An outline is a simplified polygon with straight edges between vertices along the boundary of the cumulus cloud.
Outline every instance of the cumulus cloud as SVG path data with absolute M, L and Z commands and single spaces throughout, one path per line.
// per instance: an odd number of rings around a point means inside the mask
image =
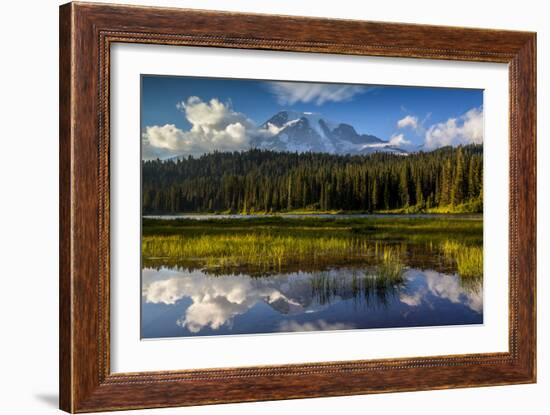
M 142 294 L 147 302 L 172 305 L 184 297 L 190 298 L 192 302 L 183 315 L 176 323 L 180 326 L 186 328 L 193 333 L 197 333 L 207 326 L 215 330 L 232 321 L 237 316 L 243 314 L 259 302 L 264 302 L 271 305 L 281 307 L 288 313 L 293 312 L 302 312 L 304 307 L 284 294 L 284 288 L 289 289 L 288 284 L 282 278 L 279 286 L 236 275 L 225 275 L 221 277 L 209 277 L 200 271 L 186 272 L 164 269 L 159 272 L 151 269 L 145 269 L 143 273 L 143 281 Z
M 276 95 L 278 100 L 281 105 L 291 105 L 299 102 L 306 103 L 313 103 L 320 106 L 326 102 L 340 102 L 349 100 L 356 95 L 367 91 L 369 88 L 364 86 L 354 85 L 325 84 L 307 83 L 282 82 L 275 82 L 270 85 L 271 91 Z
M 435 271 L 426 271 L 425 273 L 427 278 L 426 281 L 430 292 L 437 297 L 446 299 L 454 303 L 460 303 L 465 305 L 474 311 L 481 313 L 483 309 L 483 299 L 481 286 L 478 290 L 469 290 L 461 286 L 458 277 L 436 273 Z
M 426 132 L 425 136 L 424 147 L 429 150 L 445 146 L 453 146 L 471 144 L 481 144 L 483 141 L 483 111 L 481 107 L 479 108 L 473 108 L 458 118 L 450 118 L 445 122 L 432 125 Z
M 311 319 L 307 322 L 298 322 L 292 315 L 313 315 L 331 306 L 336 302 L 351 298 L 353 292 L 352 287 L 356 282 L 357 275 L 346 271 L 332 270 L 325 272 L 325 277 L 338 282 L 339 291 L 330 302 L 321 302 L 319 293 L 312 290 L 315 276 L 300 272 L 279 275 L 275 278 L 262 278 L 252 279 L 247 276 L 233 274 L 212 276 L 200 270 L 195 271 L 161 268 L 160 270 L 145 268 L 142 275 L 142 296 L 146 303 L 175 305 L 184 298 L 190 300 L 190 305 L 182 308 L 182 314 L 175 323 L 191 332 L 197 333 L 206 328 L 216 330 L 224 326 L 229 327 L 235 318 L 246 313 L 259 303 L 267 304 L 276 312 L 287 317 L 284 322 L 277 326 L 278 331 L 305 331 L 350 329 L 355 327 L 352 323 L 328 322 L 322 319 Z M 366 274 L 363 278 L 372 278 Z
M 399 147 L 410 145 L 411 141 L 406 139 L 404 135 L 405 134 L 395 134 L 391 136 L 389 140 L 389 144 L 393 146 L 401 146 Z
M 419 122 L 418 117 L 410 115 L 408 115 L 403 118 L 397 121 L 397 128 L 402 129 L 407 128 L 411 128 L 416 130 L 419 126 Z
M 163 126 L 150 126 L 146 127 L 145 138 L 147 139 L 147 143 L 152 147 L 159 149 L 170 150 L 174 150 L 180 148 L 186 137 L 184 132 L 178 128 L 173 124 L 167 124 Z
M 142 134 L 143 150 L 143 159 L 164 158 L 175 155 L 200 155 L 214 150 L 227 151 L 240 151 L 248 148 L 251 137 L 257 130 L 252 121 L 242 114 L 234 111 L 229 103 L 224 103 L 215 98 L 206 103 L 197 97 L 190 97 L 187 101 L 179 103 L 177 106 L 184 114 L 191 126 L 190 130 L 184 131 L 178 128 L 173 124 L 147 126 Z
M 481 286 L 477 289 L 468 289 L 461 285 L 458 275 L 449 275 L 427 270 L 422 272 L 411 272 L 406 274 L 407 279 L 414 281 L 414 284 L 410 284 L 410 287 L 415 287 L 414 290 L 410 290 L 405 291 L 400 294 L 400 301 L 408 306 L 415 307 L 420 305 L 425 301 L 429 302 L 431 298 L 436 298 L 445 299 L 455 304 L 461 304 L 478 313 L 482 313 L 483 309 L 483 295 Z

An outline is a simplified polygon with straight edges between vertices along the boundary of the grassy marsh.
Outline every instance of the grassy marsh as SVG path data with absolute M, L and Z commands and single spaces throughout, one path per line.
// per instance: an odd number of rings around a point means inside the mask
M 481 215 L 464 218 L 398 217 L 323 218 L 314 217 L 289 218 L 262 216 L 243 219 L 213 219 L 201 220 L 185 219 L 169 220 L 143 219 L 142 255 L 146 264 L 172 263 L 209 270 L 242 271 L 253 273 L 276 271 L 318 269 L 347 265 L 376 266 L 379 274 L 389 279 L 398 278 L 403 269 L 408 265 L 435 269 L 443 267 L 445 271 L 457 272 L 463 277 L 481 277 L 483 272 L 482 237 L 482 224 Z

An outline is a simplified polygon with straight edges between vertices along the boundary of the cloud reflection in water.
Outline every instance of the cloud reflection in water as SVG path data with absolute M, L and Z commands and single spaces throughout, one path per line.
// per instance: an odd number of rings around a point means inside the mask
M 465 287 L 457 275 L 448 275 L 434 271 L 406 270 L 403 276 L 403 283 L 398 286 L 381 288 L 371 283 L 364 283 L 374 277 L 367 272 L 357 272 L 357 270 L 341 269 L 312 273 L 300 272 L 255 278 L 244 275 L 229 275 L 213 276 L 199 270 L 170 269 L 166 268 L 154 269 L 146 267 L 143 271 L 142 297 L 146 303 L 167 305 L 178 307 L 179 300 L 188 299 L 192 303 L 186 308 L 182 306 L 182 315 L 176 320 L 179 326 L 195 334 L 206 328 L 214 330 L 230 326 L 236 317 L 248 313 L 257 304 L 266 304 L 281 317 L 276 330 L 288 332 L 301 331 L 336 330 L 356 328 L 364 328 L 352 321 L 331 321 L 314 315 L 340 302 L 370 298 L 368 302 L 371 310 L 381 303 L 388 308 L 388 303 L 382 296 L 395 295 L 392 305 L 396 302 L 407 309 L 413 309 L 422 306 L 432 307 L 435 300 L 466 307 L 476 313 L 483 313 L 481 284 Z M 302 318 L 307 315 L 307 322 Z

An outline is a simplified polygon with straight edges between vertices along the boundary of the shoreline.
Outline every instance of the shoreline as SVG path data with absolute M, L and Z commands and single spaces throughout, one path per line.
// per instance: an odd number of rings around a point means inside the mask
M 428 219 L 431 218 L 435 219 L 439 218 L 472 219 L 483 219 L 483 213 L 408 213 L 386 212 L 365 213 L 359 212 L 347 212 L 343 211 L 338 213 L 320 212 L 311 212 L 267 213 L 252 213 L 248 214 L 236 213 L 199 213 L 153 214 L 149 214 L 141 215 L 142 219 L 170 220 L 185 219 L 207 220 L 208 219 L 234 219 L 239 220 L 269 218 L 286 218 L 290 219 L 311 218 L 332 218 L 336 219 L 365 218 L 424 218 Z

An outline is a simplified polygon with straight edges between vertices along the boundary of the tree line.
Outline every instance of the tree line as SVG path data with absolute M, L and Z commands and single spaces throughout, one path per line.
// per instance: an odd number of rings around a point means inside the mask
M 425 209 L 460 205 L 476 201 L 477 210 L 482 210 L 483 178 L 483 145 L 469 145 L 454 148 L 446 147 L 430 152 L 418 152 L 406 156 L 384 153 L 357 156 L 320 153 L 300 153 L 278 152 L 254 149 L 244 152 L 214 152 L 196 158 L 192 157 L 166 161 L 156 160 L 142 162 L 142 193 L 143 213 L 218 212 L 246 213 L 263 212 L 282 212 L 296 210 L 338 210 L 370 212 L 406 208 Z

